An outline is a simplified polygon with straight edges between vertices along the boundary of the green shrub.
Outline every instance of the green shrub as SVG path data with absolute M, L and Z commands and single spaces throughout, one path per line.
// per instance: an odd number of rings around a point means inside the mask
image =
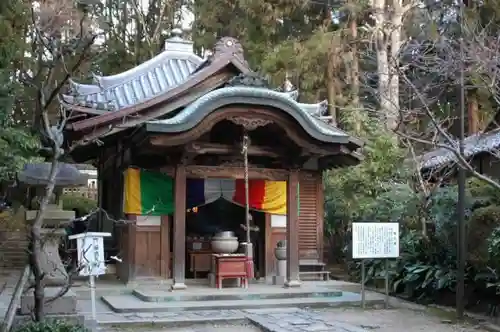
M 26 324 L 20 326 L 13 331 L 15 332 L 90 332 L 90 330 L 86 328 L 82 325 L 74 324 L 73 323 L 61 320 L 46 320 L 42 322 L 30 322 Z
M 500 263 L 499 257 L 490 257 L 492 253 L 495 256 L 496 250 L 500 248 L 499 242 L 500 236 L 500 232 L 497 228 L 500 223 L 500 206 L 494 205 L 483 207 L 474 210 L 471 217 L 468 238 L 467 240 L 469 253 L 468 258 L 478 267 L 487 263 L 491 258 L 495 261 L 494 265 L 500 267 L 499 263 Z M 488 251 L 492 251 L 489 254 Z
M 70 195 L 66 194 L 61 197 L 63 204 L 63 210 L 71 210 L 76 209 L 79 213 L 83 215 L 87 214 L 91 212 L 97 208 L 97 203 L 95 200 L 88 198 L 76 195 Z

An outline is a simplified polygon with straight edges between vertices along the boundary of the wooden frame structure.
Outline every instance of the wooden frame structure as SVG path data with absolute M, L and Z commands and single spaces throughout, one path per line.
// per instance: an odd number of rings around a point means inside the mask
M 71 116 L 65 131 L 66 144 L 73 147 L 73 158 L 78 162 L 94 160 L 99 173 L 99 205 L 117 218 L 126 217 L 130 222 L 113 226 L 115 245 L 123 260 L 116 272 L 125 281 L 132 281 L 144 276 L 173 277 L 173 289 L 185 289 L 186 251 L 186 181 L 190 178 L 243 178 L 240 140 L 244 131 L 250 135 L 251 143 L 248 151 L 250 167 L 248 172 L 251 179 L 287 181 L 287 206 L 286 225 L 273 225 L 273 216 L 266 213 L 265 246 L 265 276 L 273 274 L 273 250 L 277 241 L 286 238 L 288 262 L 287 279 L 290 285 L 298 285 L 299 261 L 301 257 L 315 257 L 321 261 L 323 250 L 323 201 L 322 171 L 329 168 L 356 165 L 362 158 L 357 151 L 363 143 L 320 119 L 328 104 L 303 104 L 296 101 L 298 91 L 273 91 L 263 79 L 251 71 L 243 57 L 243 51 L 238 41 L 227 37 L 223 38 L 215 45 L 213 56 L 205 61 L 194 54 L 190 42 L 175 36 L 167 41 L 165 51 L 149 61 L 121 74 L 105 77 L 96 76 L 94 84 L 88 85 L 72 82 L 71 93 L 61 97 L 61 102 Z M 145 222 L 137 215 L 123 215 L 123 171 L 131 166 L 166 173 L 174 179 L 175 209 L 173 215 L 160 216 Z M 103 221 L 101 228 L 111 227 Z

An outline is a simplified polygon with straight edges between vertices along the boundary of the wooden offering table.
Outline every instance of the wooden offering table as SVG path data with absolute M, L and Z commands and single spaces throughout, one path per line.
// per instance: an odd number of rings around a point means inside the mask
M 216 288 L 221 289 L 222 287 L 222 279 L 239 278 L 241 281 L 241 287 L 246 288 L 248 285 L 246 269 L 246 256 L 243 254 L 212 254 L 212 269 L 215 276 L 215 281 Z
M 209 272 L 211 265 L 211 256 L 213 252 L 210 250 L 202 250 L 196 251 L 188 251 L 189 258 L 190 264 L 190 272 L 192 272 L 195 280 L 197 277 L 197 272 Z

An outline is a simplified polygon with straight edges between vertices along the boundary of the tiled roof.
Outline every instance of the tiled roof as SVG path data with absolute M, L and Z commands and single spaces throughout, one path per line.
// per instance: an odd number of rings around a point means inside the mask
M 122 73 L 110 76 L 100 76 L 94 75 L 94 84 L 81 84 L 71 81 L 71 94 L 61 96 L 65 103 L 92 108 L 107 110 L 116 110 L 142 102 L 161 94 L 183 83 L 196 69 L 204 60 L 193 53 L 192 43 L 174 35 L 166 41 L 165 51 L 140 65 Z
M 100 76 L 94 75 L 94 84 L 81 84 L 70 80 L 72 93 L 61 97 L 62 103 L 79 106 L 100 111 L 102 116 L 111 116 L 107 111 L 117 111 L 137 105 L 163 94 L 187 81 L 199 72 L 199 68 L 203 67 L 206 62 L 194 54 L 192 42 L 184 40 L 178 36 L 174 36 L 166 41 L 165 51 L 152 59 L 125 72 L 110 76 Z M 285 90 L 280 92 L 269 89 L 269 93 L 274 93 L 293 102 L 298 108 L 309 123 L 320 132 L 337 135 L 331 131 L 335 128 L 326 123 L 321 117 L 327 113 L 329 103 L 325 100 L 315 104 L 297 103 L 299 92 L 290 83 Z M 221 54 L 228 52 L 233 55 L 242 52 L 241 45 L 235 40 L 231 38 L 222 38 L 217 44 Z M 166 121 L 171 121 L 179 117 L 175 117 Z
M 496 129 L 485 133 L 480 133 L 470 136 L 464 140 L 464 153 L 466 158 L 472 157 L 479 153 L 492 152 L 500 147 L 500 129 Z M 456 157 L 454 153 L 448 149 L 444 148 L 440 148 L 427 153 L 419 157 L 420 167 L 423 170 L 431 168 L 439 167 L 451 162 L 456 162 Z M 456 140 L 453 149 L 458 149 L 458 143 Z
M 257 100 L 262 101 L 271 105 L 281 103 L 288 106 L 283 109 L 290 109 L 291 116 L 296 118 L 306 130 L 311 129 L 310 135 L 319 135 L 319 138 L 327 141 L 334 137 L 348 141 L 349 136 L 348 134 L 318 118 L 319 114 L 326 109 L 327 103 L 323 102 L 316 104 L 305 104 L 297 103 L 294 99 L 290 97 L 290 92 L 280 92 L 264 88 L 246 87 L 227 87 L 212 91 L 200 98 L 195 102 L 189 105 L 172 118 L 148 121 L 149 127 L 161 131 L 174 132 L 188 130 L 202 120 L 212 108 L 209 103 L 218 102 L 223 98 L 228 98 L 236 103 L 240 101 L 245 103 Z

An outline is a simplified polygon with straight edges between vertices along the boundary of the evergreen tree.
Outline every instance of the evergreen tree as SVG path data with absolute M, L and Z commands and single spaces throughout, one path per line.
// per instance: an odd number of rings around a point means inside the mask
M 16 172 L 36 156 L 36 150 L 38 146 L 38 139 L 31 134 L 29 124 L 30 116 L 29 111 L 23 104 L 24 99 L 23 90 L 16 75 L 20 66 L 24 63 L 26 45 L 25 28 L 29 13 L 29 9 L 23 1 L 7 0 L 0 3 L 0 39 L 0 180 L 12 180 Z

